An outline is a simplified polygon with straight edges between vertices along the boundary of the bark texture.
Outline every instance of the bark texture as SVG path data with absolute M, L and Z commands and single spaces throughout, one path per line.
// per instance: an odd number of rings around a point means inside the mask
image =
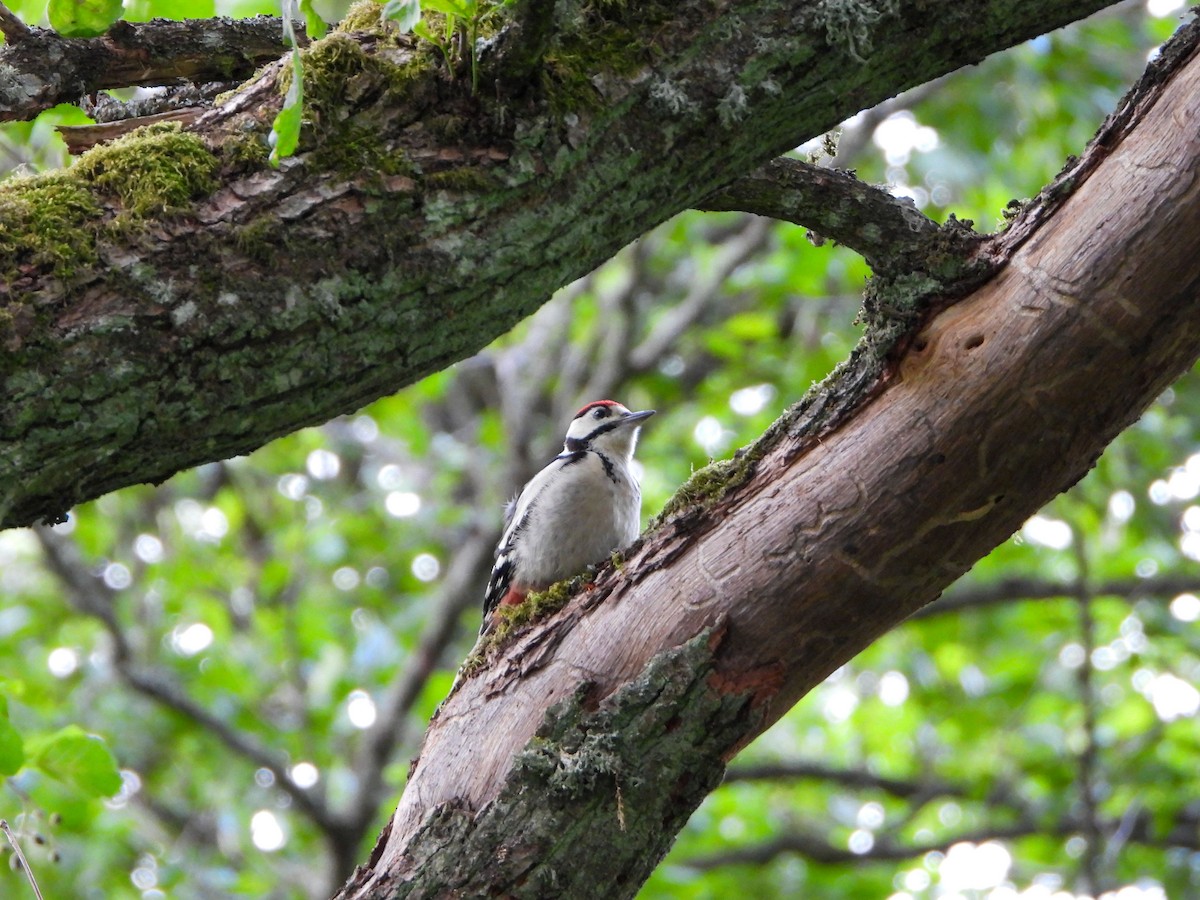
M 335 34 L 306 49 L 306 125 L 300 154 L 275 171 L 266 165 L 266 134 L 281 100 L 276 66 L 182 131 L 136 135 L 84 155 L 70 172 L 0 189 L 0 442 L 0 526 L 58 519 L 73 504 L 132 483 L 163 480 L 184 467 L 247 452 L 274 437 L 354 409 L 477 350 L 533 310 L 558 287 L 584 274 L 649 228 L 864 106 L 1108 5 L 1109 1 L 897 0 L 818 5 L 800 0 L 718 4 L 696 2 L 595 5 L 583 20 L 542 23 L 548 5 L 525 4 L 519 23 L 531 43 L 498 41 L 480 57 L 480 89 L 472 94 L 469 77 L 449 78 L 435 51 L 377 31 Z
M 260 16 L 249 19 L 226 19 L 178 21 L 157 20 L 146 23 L 117 22 L 101 38 L 67 39 L 48 29 L 31 28 L 17 40 L 10 38 L 0 50 L 0 121 L 29 119 L 57 104 L 77 102 L 83 95 L 109 88 L 174 84 L 179 82 L 232 81 L 249 77 L 259 65 L 275 60 L 286 50 L 279 18 Z
M 1104 446 L 1200 355 L 1200 137 L 1187 124 L 1200 117 L 1199 29 L 1193 24 L 1079 161 L 1027 211 L 1012 231 L 983 248 L 1000 268 L 983 286 L 927 321 L 874 389 L 834 403 L 833 422 L 822 408 L 854 365 L 786 416 L 735 464 L 696 484 L 692 500 L 650 532 L 617 570 L 610 568 L 555 616 L 511 636 L 441 707 L 392 821 L 370 861 L 340 895 L 359 899 L 408 896 L 631 897 L 707 787 L 719 782 L 726 760 L 834 669 L 936 596 L 1048 500 L 1085 474 Z

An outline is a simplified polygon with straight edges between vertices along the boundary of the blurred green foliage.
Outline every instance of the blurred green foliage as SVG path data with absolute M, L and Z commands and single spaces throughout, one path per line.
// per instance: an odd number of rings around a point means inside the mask
M 367 851 L 390 812 L 425 724 L 469 649 L 504 500 L 554 452 L 569 412 L 598 393 L 659 410 L 639 446 L 647 518 L 695 468 L 748 442 L 850 351 L 866 265 L 842 247 L 814 247 L 801 229 L 732 215 L 684 214 L 654 230 L 484 352 L 358 413 L 293 435 L 247 456 L 183 473 L 158 488 L 134 487 L 75 510 L 65 526 L 0 533 L 0 816 L 13 824 L 47 897 L 301 897 L 326 895 Z M 964 608 L 913 618 L 842 668 L 734 761 L 729 782 L 701 805 L 642 897 L 1037 898 L 1127 889 L 1120 899 L 1200 894 L 1200 693 L 1200 504 L 1200 379 L 1189 374 L 1110 447 L 1091 473 L 949 591 Z M 912 195 L 933 218 L 954 214 L 993 229 L 1009 199 L 1032 196 L 1083 145 L 1177 20 L 1125 5 L 855 117 L 845 126 L 837 163 Z M 82 121 L 79 111 L 61 108 L 0 131 L 4 167 L 62 165 L 52 124 Z M 134 0 L 125 17 L 276 13 L 270 4 Z M 23 875 L 3 867 L 0 895 L 26 896 Z M 9 5 L 33 23 L 43 13 L 37 0 Z

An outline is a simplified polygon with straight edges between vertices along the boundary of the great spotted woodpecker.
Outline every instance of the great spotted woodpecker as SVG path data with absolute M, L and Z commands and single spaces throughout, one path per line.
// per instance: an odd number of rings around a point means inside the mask
M 629 469 L 641 425 L 655 410 L 633 412 L 613 400 L 591 401 L 574 415 L 566 435 L 563 451 L 535 476 L 507 507 L 505 529 L 495 552 L 495 561 L 486 591 L 481 635 L 491 628 L 497 606 L 518 604 L 531 591 L 540 590 L 578 573 L 632 543 L 640 529 L 640 486 Z

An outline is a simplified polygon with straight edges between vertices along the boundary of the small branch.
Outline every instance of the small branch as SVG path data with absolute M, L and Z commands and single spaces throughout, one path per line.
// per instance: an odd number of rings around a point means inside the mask
M 954 588 L 910 617 L 909 621 L 970 609 L 1027 600 L 1050 600 L 1069 599 L 1076 596 L 1077 588 L 1073 583 L 1031 578 L 1010 578 L 989 585 Z M 1193 575 L 1169 575 L 1158 578 L 1138 578 L 1112 579 L 1093 586 L 1093 597 L 1117 597 L 1131 602 L 1148 597 L 1172 598 L 1181 593 L 1200 593 L 1200 577 Z
M 11 845 L 18 860 L 29 881 L 37 900 L 43 900 L 43 896 L 31 869 L 16 837 L 11 830 L 6 820 L 0 818 L 0 829 L 5 835 Z
M 935 851 L 943 852 L 958 842 L 980 843 L 990 840 L 1009 840 L 1035 835 L 1067 835 L 1073 833 L 1077 823 L 1065 821 L 1047 826 L 1032 822 L 1022 822 L 1014 825 L 980 829 L 953 835 L 934 841 L 910 844 L 898 844 L 880 835 L 871 850 L 859 853 L 832 844 L 820 836 L 799 832 L 793 832 L 760 844 L 687 860 L 682 864 L 693 870 L 702 872 L 731 865 L 763 865 L 782 855 L 799 855 L 816 862 L 831 864 L 904 861 Z
M 152 124 L 171 121 L 189 124 L 199 118 L 205 110 L 200 108 L 166 111 L 154 115 L 131 118 L 100 124 L 72 126 L 57 126 L 57 130 L 64 140 L 70 155 L 77 155 L 97 145 L 111 141 L 138 128 Z
M 743 211 L 790 222 L 810 229 L 860 253 L 876 273 L 891 274 L 934 268 L 927 260 L 931 253 L 959 255 L 965 265 L 980 237 L 961 227 L 942 227 L 921 213 L 909 199 L 898 198 L 843 171 L 823 168 L 790 158 L 777 158 L 748 176 L 741 177 L 696 205 L 702 211 Z
M 633 372 L 645 372 L 661 362 L 688 330 L 712 307 L 735 270 L 761 250 L 770 236 L 770 228 L 762 220 L 750 220 L 742 230 L 727 241 L 719 248 L 712 270 L 706 277 L 702 275 L 691 281 L 687 296 L 658 319 L 654 326 L 641 341 L 628 351 L 629 365 Z
M 880 776 L 865 770 L 855 769 L 839 769 L 815 763 L 791 762 L 740 766 L 729 769 L 723 783 L 770 780 L 807 779 L 822 780 L 853 788 L 880 790 L 898 798 L 907 799 L 915 797 L 925 798 L 940 796 L 970 796 L 965 788 L 938 780 L 922 781 L 908 781 Z
M 4 35 L 6 43 L 11 46 L 16 44 L 32 35 L 32 29 L 27 25 L 5 5 L 0 2 L 0 32 Z
M 59 103 L 77 101 L 80 97 L 103 89 L 170 84 L 183 80 L 198 83 L 238 80 L 249 76 L 258 66 L 276 59 L 286 51 L 279 17 L 262 16 L 237 20 L 227 18 L 181 21 L 156 20 L 144 23 L 117 22 L 102 38 L 68 39 L 46 29 L 27 29 L 27 35 L 0 48 L 0 121 L 26 120 Z

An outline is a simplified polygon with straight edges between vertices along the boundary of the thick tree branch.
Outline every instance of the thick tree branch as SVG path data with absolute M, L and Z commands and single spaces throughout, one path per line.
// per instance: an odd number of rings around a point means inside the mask
M 736 459 L 697 474 L 655 530 L 558 613 L 488 650 L 486 663 L 440 708 L 394 818 L 369 864 L 343 891 L 352 898 L 486 891 L 580 896 L 631 896 L 706 788 L 720 779 L 725 761 L 841 663 L 934 597 L 1051 498 L 1083 476 L 1101 450 L 1200 355 L 1200 140 L 1176 124 L 1200 116 L 1199 26 L 1189 24 L 1114 120 L 1081 158 L 1065 199 L 1061 187 L 1024 213 L 1037 224 L 991 242 L 1002 268 L 984 286 L 931 319 L 876 381 L 869 333 L 859 354 Z M 1107 379 L 1105 392 L 1094 390 L 1098 371 Z M 594 843 L 599 830 L 607 832 L 602 854 Z
M 144 23 L 116 22 L 104 36 L 93 38 L 65 38 L 47 29 L 35 28 L 0 48 L 0 121 L 29 119 L 57 104 L 75 102 L 84 95 L 105 89 L 170 84 L 180 81 L 202 82 L 243 80 L 262 64 L 279 58 L 286 50 L 279 18 L 265 16 L 248 19 L 215 19 L 180 21 L 156 20 Z
M 570 282 L 652 227 L 864 106 L 1109 4 L 1107 0 L 1013 4 L 1010 15 L 994 15 L 994 0 L 965 0 L 932 15 L 925 0 L 861 4 L 870 15 L 848 32 L 824 7 L 799 0 L 723 5 L 694 1 L 669 6 L 601 6 L 585 21 L 558 26 L 534 78 L 519 95 L 449 79 L 434 51 L 394 36 L 336 33 L 306 50 L 306 127 L 298 156 L 278 171 L 266 165 L 266 137 L 282 99 L 275 65 L 181 134 L 161 133 L 100 148 L 62 176 L 9 186 L 0 197 L 0 387 L 8 400 L 0 412 L 0 525 L 58 517 L 72 504 L 135 481 L 159 480 L 186 466 L 245 452 L 281 434 L 350 410 L 481 348 Z M 869 35 L 887 31 L 867 54 Z

